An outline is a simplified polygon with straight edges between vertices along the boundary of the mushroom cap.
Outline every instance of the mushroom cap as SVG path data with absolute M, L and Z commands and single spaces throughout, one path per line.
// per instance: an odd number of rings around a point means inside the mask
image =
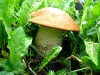
M 37 11 L 32 14 L 32 20 L 31 18 L 30 22 L 42 25 L 43 26 L 45 26 L 59 29 L 64 30 L 75 31 L 79 31 L 80 29 L 76 23 L 74 21 L 66 12 L 59 9 L 58 8 L 46 7 L 47 8 L 43 8 Z

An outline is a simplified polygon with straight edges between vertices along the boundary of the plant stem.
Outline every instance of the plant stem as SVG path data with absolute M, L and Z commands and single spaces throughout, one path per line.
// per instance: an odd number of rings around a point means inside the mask
M 44 58 L 44 57 L 39 51 L 35 45 L 34 43 L 34 47 L 32 44 L 31 46 L 40 56 Z
M 32 69 L 30 66 L 30 64 L 36 62 L 36 60 L 31 60 L 28 64 L 28 66 L 29 70 L 34 74 L 32 75 L 37 75 Z
M 83 68 L 71 71 L 66 73 L 67 74 L 80 71 L 85 70 L 89 70 L 89 67 L 84 67 L 86 68 Z
M 91 70 L 90 75 L 92 75 L 92 70 L 91 66 L 86 63 L 75 56 L 73 55 L 69 56 L 69 57 L 65 59 L 64 63 L 64 65 L 66 61 L 70 59 L 74 58 L 79 62 L 86 65 L 90 70 L 90 72 Z
M 76 54 L 77 46 L 78 42 L 79 44 L 79 37 L 76 38 L 76 43 L 71 54 L 71 55 L 75 55 Z

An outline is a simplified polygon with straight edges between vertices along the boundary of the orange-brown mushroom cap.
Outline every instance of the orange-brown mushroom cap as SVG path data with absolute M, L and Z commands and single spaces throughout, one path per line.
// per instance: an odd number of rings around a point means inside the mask
M 31 18 L 30 22 L 42 25 L 43 26 L 45 26 L 59 29 L 64 30 L 77 31 L 81 30 L 80 29 L 78 26 L 70 16 L 65 12 L 59 9 L 50 7 L 45 7 L 47 8 L 43 8 L 37 11 L 32 14 L 32 20 Z

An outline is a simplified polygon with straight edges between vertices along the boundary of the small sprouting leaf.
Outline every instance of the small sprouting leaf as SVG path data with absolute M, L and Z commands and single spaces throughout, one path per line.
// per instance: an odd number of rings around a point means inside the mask
M 55 75 L 55 72 L 51 70 L 50 70 L 48 74 L 46 75 Z
M 16 29 L 12 32 L 12 37 L 11 38 L 8 42 L 8 47 L 10 51 L 10 59 L 12 63 L 14 63 L 21 59 L 26 53 L 27 55 L 28 50 L 27 49 L 30 44 L 31 44 L 32 40 L 32 38 L 26 37 L 26 36 L 22 27 L 20 27 Z
M 52 59 L 56 58 L 62 49 L 62 47 L 58 46 L 56 47 L 54 47 L 54 48 L 50 50 L 50 52 L 44 59 L 41 64 L 41 66 L 40 66 L 38 71 L 40 71 L 43 67 L 47 65 L 47 63 L 51 61 Z
M 100 62 L 99 57 L 100 59 L 100 53 L 99 55 L 100 51 L 100 44 L 98 43 L 90 42 L 86 42 L 85 40 L 86 50 L 86 51 L 92 61 L 96 66 L 100 68 Z

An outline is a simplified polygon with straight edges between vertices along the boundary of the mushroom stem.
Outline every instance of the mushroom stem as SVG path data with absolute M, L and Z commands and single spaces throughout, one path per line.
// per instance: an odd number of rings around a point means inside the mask
M 53 47 L 58 46 L 62 46 L 62 41 L 63 39 L 62 34 L 63 30 L 53 29 L 55 28 L 50 28 L 42 26 L 43 27 L 39 27 L 41 28 L 39 29 L 35 39 L 35 43 L 40 53 L 45 57 L 50 51 Z

